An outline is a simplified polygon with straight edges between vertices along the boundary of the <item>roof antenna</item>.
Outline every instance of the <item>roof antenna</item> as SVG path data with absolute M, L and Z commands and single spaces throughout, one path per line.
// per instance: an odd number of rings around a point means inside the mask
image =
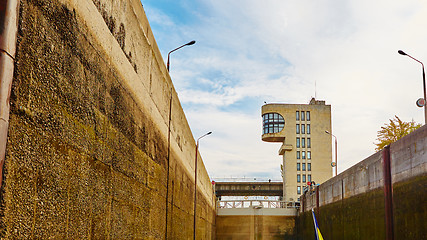
M 313 98 L 317 99 L 317 89 L 316 78 L 315 80 L 315 97 Z

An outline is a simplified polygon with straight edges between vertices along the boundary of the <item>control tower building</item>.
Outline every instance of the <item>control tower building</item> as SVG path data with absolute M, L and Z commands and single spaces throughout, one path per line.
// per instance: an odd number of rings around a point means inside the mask
M 324 101 L 317 100 L 313 97 L 308 104 L 266 104 L 262 106 L 262 117 L 263 121 L 262 140 L 268 142 L 278 142 L 282 143 L 278 153 L 283 156 L 283 165 L 282 169 L 283 185 L 283 201 L 298 201 L 304 186 L 313 181 L 317 184 L 322 183 L 332 177 L 332 136 L 324 131 L 331 132 L 331 105 L 326 105 Z

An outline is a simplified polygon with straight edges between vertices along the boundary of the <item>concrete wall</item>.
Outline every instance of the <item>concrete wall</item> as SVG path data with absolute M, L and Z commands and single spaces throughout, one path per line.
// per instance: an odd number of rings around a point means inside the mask
M 317 211 L 317 217 L 321 231 L 325 239 L 385 239 L 385 209 L 382 152 L 377 152 L 349 169 L 319 186 L 318 203 L 320 207 Z M 393 203 L 394 239 L 425 239 L 427 226 L 423 219 L 427 219 L 427 196 L 426 192 L 427 170 L 427 127 L 426 125 L 411 134 L 390 145 Z M 317 202 L 316 192 L 311 191 L 306 193 L 301 204 L 301 213 L 298 220 L 298 229 L 299 237 L 303 239 L 309 239 L 314 236 L 311 209 L 316 208 Z
M 193 211 L 195 142 L 149 25 L 140 0 L 21 0 L 15 69 L 11 97 L 11 110 L 4 178 L 1 195 L 1 237 L 5 239 L 165 239 L 188 239 L 193 237 Z M 214 228 L 215 212 L 212 188 L 209 178 L 199 155 L 197 193 L 197 239 L 213 239 L 215 232 Z
M 294 239 L 295 217 L 296 209 L 277 209 L 259 208 L 261 209 L 253 208 L 235 208 L 233 209 L 218 209 L 218 214 L 216 218 L 216 236 L 218 240 L 224 239 L 231 240 L 239 240 L 243 239 L 247 240 L 290 239 Z

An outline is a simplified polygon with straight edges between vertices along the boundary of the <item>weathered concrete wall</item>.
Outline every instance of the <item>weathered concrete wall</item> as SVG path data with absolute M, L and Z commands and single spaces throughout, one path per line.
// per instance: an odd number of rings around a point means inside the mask
M 155 41 L 140 1 L 132 0 L 21 0 L 17 49 L 11 99 L 11 111 L 4 179 L 1 196 L 1 237 L 7 239 L 166 239 L 188 239 L 193 237 L 193 214 L 195 142 Z M 199 155 L 197 193 L 197 239 L 214 239 L 215 214 L 212 187 L 208 176 Z
M 293 214 L 289 214 L 283 215 L 284 212 L 289 213 L 288 209 L 265 209 L 248 208 L 244 209 L 217 209 L 223 212 L 216 216 L 216 236 L 218 240 L 224 239 L 231 240 L 239 240 L 243 239 L 247 240 L 288 239 L 294 239 L 295 217 Z
M 319 207 L 317 217 L 320 228 L 325 239 L 385 239 L 385 207 L 382 156 L 382 152 L 378 152 L 367 158 L 346 171 L 319 186 L 318 203 Z M 426 239 L 427 224 L 423 219 L 427 219 L 427 194 L 425 190 L 427 186 L 427 127 L 426 125 L 390 146 L 393 202 L 394 239 Z M 300 239 L 311 239 L 314 235 L 313 223 L 310 209 L 316 208 L 317 202 L 316 191 L 306 193 L 301 204 L 303 212 L 298 219 L 298 232 Z

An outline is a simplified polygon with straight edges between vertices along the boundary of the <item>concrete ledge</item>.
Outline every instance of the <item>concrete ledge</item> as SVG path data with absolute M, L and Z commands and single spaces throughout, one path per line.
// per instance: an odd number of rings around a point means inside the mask
M 250 216 L 254 215 L 271 216 L 296 216 L 297 214 L 297 209 L 281 208 L 259 208 L 254 207 L 250 208 L 239 208 L 217 209 L 217 216 Z

